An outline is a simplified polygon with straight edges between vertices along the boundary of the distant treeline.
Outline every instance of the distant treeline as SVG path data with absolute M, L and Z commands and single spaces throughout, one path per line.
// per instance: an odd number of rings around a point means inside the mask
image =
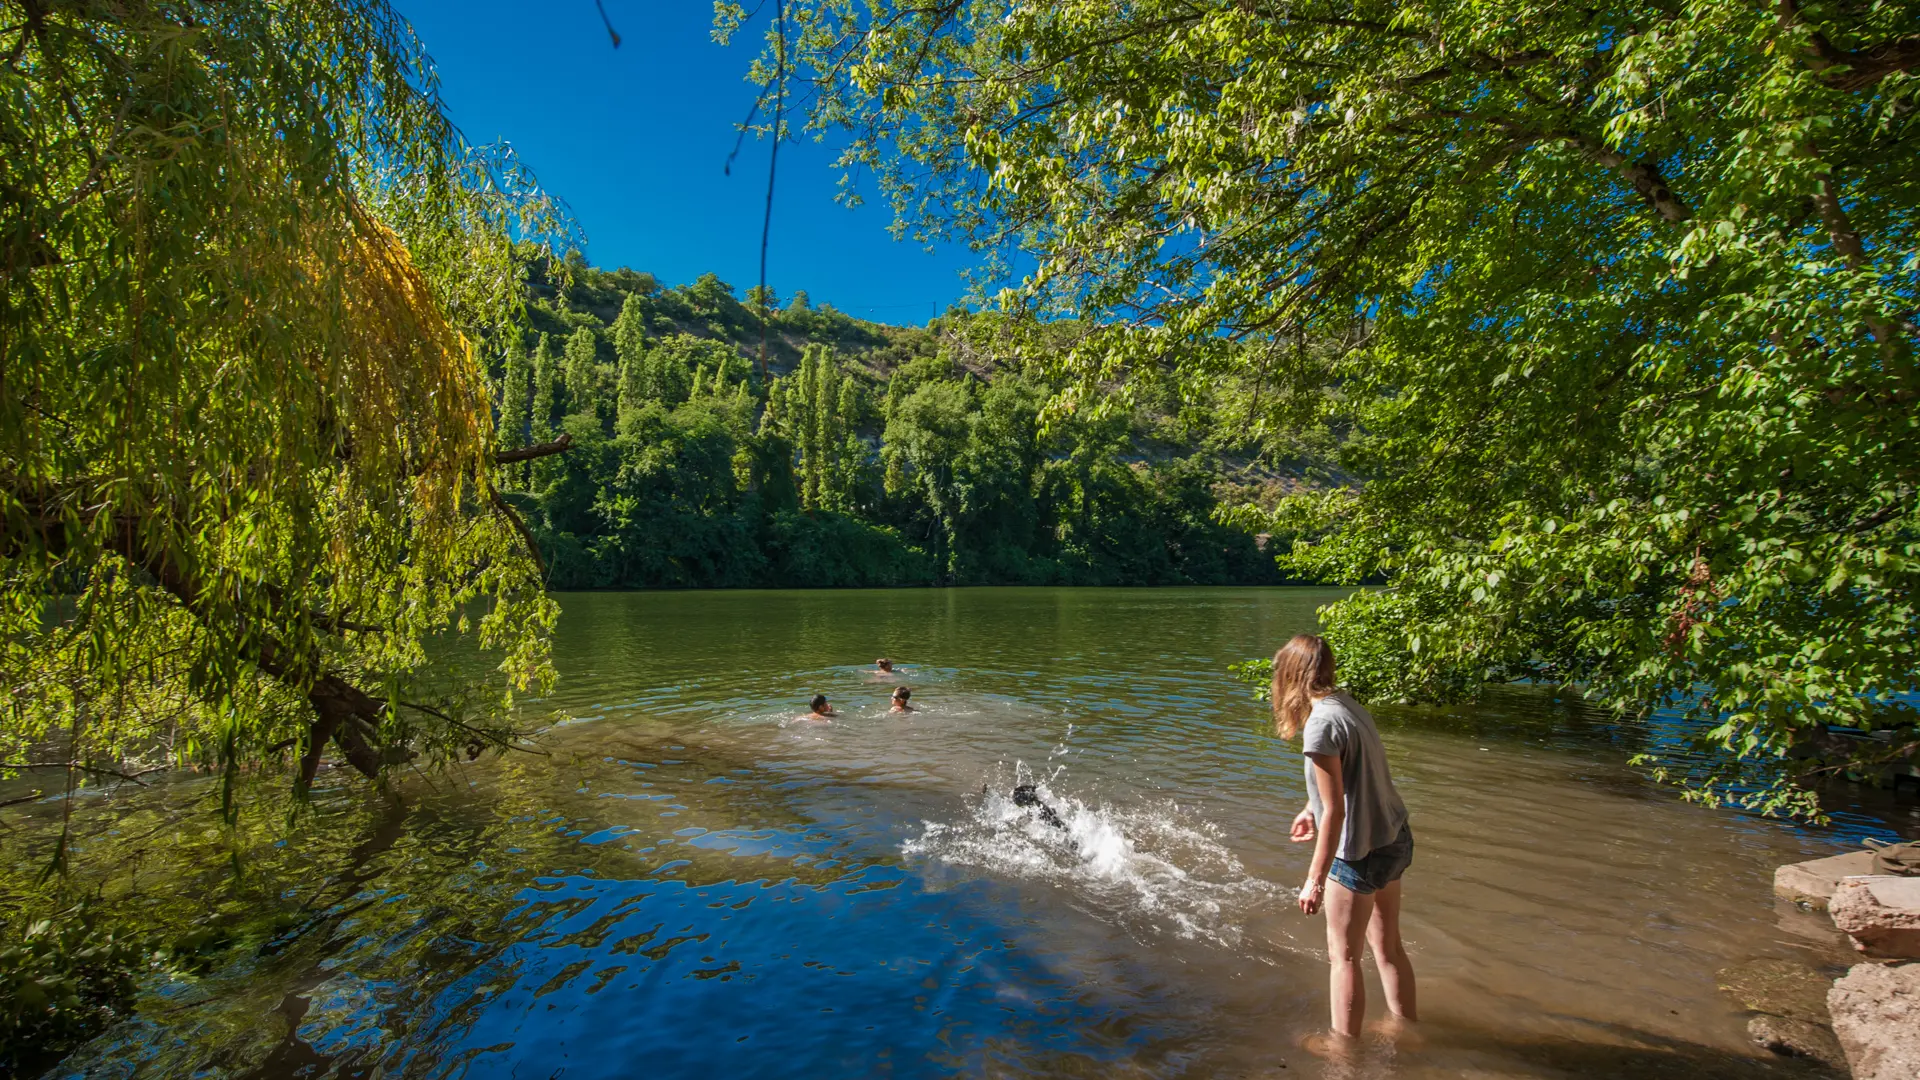
M 1144 407 L 1098 419 L 1040 420 L 1049 389 L 1042 375 L 994 349 L 1009 329 L 999 318 L 954 312 L 922 329 L 863 322 L 797 294 L 762 322 L 754 296 L 743 302 L 714 275 L 671 289 L 631 270 L 599 271 L 573 256 L 561 267 L 536 264 L 528 330 L 496 351 L 495 381 L 503 447 L 572 435 L 574 450 L 508 470 L 509 494 L 543 549 L 554 588 L 1063 584 L 1076 585 L 1263 584 L 1281 580 L 1262 539 L 1214 520 L 1224 494 L 1242 502 L 1278 482 L 1232 459 L 1235 439 L 1204 410 Z M 769 376 L 762 380 L 754 362 L 765 333 Z

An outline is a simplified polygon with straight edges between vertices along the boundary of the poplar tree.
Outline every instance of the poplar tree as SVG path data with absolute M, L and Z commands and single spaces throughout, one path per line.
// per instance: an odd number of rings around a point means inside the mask
M 619 385 L 616 416 L 617 430 L 622 434 L 629 433 L 633 420 L 644 408 L 648 401 L 647 388 L 646 356 L 644 348 L 630 345 L 622 346 L 618 374 Z
M 569 413 L 598 418 L 599 396 L 599 372 L 597 362 L 597 339 L 592 329 L 582 326 L 568 338 L 564 350 L 564 379 Z
M 558 394 L 559 370 L 550 335 L 543 332 L 539 335 L 533 362 L 533 389 L 531 411 L 531 429 L 535 440 L 543 442 L 553 437 Z
M 496 437 L 499 444 L 506 447 L 523 446 L 533 439 L 530 423 L 532 412 L 532 365 L 527 353 L 524 336 L 518 326 L 509 326 L 505 332 L 505 358 L 497 398 L 497 407 L 500 419 Z M 524 484 L 526 465 L 508 466 L 508 474 L 516 481 Z
M 837 495 L 833 487 L 836 452 L 839 448 L 841 431 L 837 413 L 841 375 L 831 352 L 820 347 L 816 352 L 811 391 L 807 475 L 814 506 L 837 509 Z
M 629 293 L 623 303 L 619 314 L 609 329 L 610 339 L 619 363 L 623 365 L 643 358 L 647 337 L 646 326 L 647 322 L 646 303 L 639 293 Z

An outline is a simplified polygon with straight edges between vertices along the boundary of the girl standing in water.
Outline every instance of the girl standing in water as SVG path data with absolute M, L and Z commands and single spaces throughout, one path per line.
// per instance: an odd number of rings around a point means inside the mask
M 1331 974 L 1331 1015 L 1334 1034 L 1350 1038 L 1358 1034 L 1365 1011 L 1365 988 L 1360 966 L 1364 943 L 1372 948 L 1392 1017 L 1400 1022 L 1417 1020 L 1414 974 L 1400 937 L 1401 877 L 1412 861 L 1413 843 L 1406 809 L 1391 780 L 1382 743 L 1368 711 L 1337 686 L 1333 651 L 1321 636 L 1302 634 L 1291 639 L 1273 658 L 1272 700 L 1277 730 L 1283 738 L 1302 737 L 1309 805 L 1292 821 L 1291 840 L 1316 843 L 1307 879 L 1298 896 L 1299 908 L 1308 915 L 1325 910 Z

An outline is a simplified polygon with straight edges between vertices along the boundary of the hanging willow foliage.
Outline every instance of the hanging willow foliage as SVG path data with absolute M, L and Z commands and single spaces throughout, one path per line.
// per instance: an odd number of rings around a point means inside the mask
M 489 484 L 493 429 L 477 344 L 512 317 L 521 292 L 513 242 L 552 239 L 564 221 L 509 155 L 469 148 L 444 115 L 429 61 L 404 21 L 378 0 L 32 2 L 0 5 L 0 584 L 0 771 L 55 767 L 74 775 L 126 772 L 130 762 L 241 765 L 293 750 L 304 788 L 330 742 L 369 777 L 392 763 L 512 745 L 511 695 L 550 679 L 547 637 L 555 612 L 517 521 Z M 471 634 L 487 659 L 458 680 L 429 679 L 426 642 L 449 633 Z M 565 447 L 501 453 L 514 460 Z

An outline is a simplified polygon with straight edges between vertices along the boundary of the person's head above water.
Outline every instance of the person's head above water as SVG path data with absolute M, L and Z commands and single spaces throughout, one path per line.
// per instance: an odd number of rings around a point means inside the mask
M 824 694 L 817 694 L 811 699 L 810 706 L 811 712 L 817 715 L 832 715 L 832 710 L 827 698 Z
M 893 711 L 911 711 L 912 707 L 908 702 L 911 695 L 911 689 L 905 686 L 899 686 L 893 692 L 891 698 L 892 707 Z
M 882 672 L 890 672 L 893 668 L 893 662 L 888 658 L 883 657 L 875 660 L 876 668 Z
M 1336 690 L 1336 661 L 1332 650 L 1323 637 L 1300 633 L 1287 642 L 1274 656 L 1271 695 L 1276 728 L 1281 737 L 1290 739 L 1298 734 L 1312 710 L 1314 701 Z

